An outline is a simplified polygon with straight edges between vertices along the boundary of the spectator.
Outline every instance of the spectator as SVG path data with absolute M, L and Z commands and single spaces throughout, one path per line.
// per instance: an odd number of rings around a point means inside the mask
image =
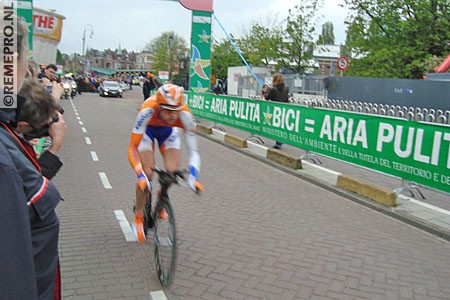
M 27 141 L 42 136 L 49 136 L 51 139 L 51 146 L 39 156 L 38 162 L 41 168 L 41 173 L 48 179 L 52 179 L 63 165 L 57 154 L 62 146 L 67 128 L 62 115 L 60 111 L 62 110 L 60 106 L 46 90 L 35 81 L 26 80 L 21 89 L 19 96 L 25 97 L 25 101 L 21 109 L 20 114 L 17 118 L 16 126 L 15 130 L 21 134 Z M 50 126 L 45 126 L 40 130 L 35 129 L 41 124 L 47 121 L 49 114 L 52 118 Z
M 272 78 L 272 85 L 268 90 L 267 94 L 265 95 L 265 99 L 267 100 L 279 102 L 286 102 L 287 104 L 289 97 L 289 88 L 286 86 L 283 75 L 279 73 L 275 73 Z M 276 144 L 272 147 L 276 149 L 281 149 L 281 148 L 283 144 L 281 142 L 277 141 L 276 140 Z
M 57 79 L 57 74 L 56 76 L 57 68 L 54 64 L 49 64 L 49 65 L 45 67 L 44 71 L 40 74 L 39 78 L 43 79 L 48 79 L 50 82 L 58 80 Z
M 26 76 L 26 78 L 31 78 L 38 81 L 40 73 L 40 68 L 36 61 L 33 60 L 29 60 L 28 63 L 28 72 Z
M 78 77 L 77 75 L 76 81 L 78 89 L 78 92 L 81 96 L 82 92 L 86 92 L 86 89 L 85 82 L 82 76 L 80 74 Z
M 269 91 L 269 86 L 268 84 L 264 84 L 261 91 L 261 95 L 265 100 L 266 98 L 266 97 Z
M 157 76 L 152 72 L 147 72 L 149 73 L 149 77 L 151 81 L 155 87 L 151 92 L 151 94 L 157 93 L 156 92 L 156 90 L 163 85 L 159 77 Z
M 61 97 L 64 91 L 64 90 L 63 86 L 55 81 L 51 81 L 46 79 L 43 79 L 41 74 L 39 72 L 40 68 L 38 64 L 33 60 L 29 60 L 28 63 L 28 71 L 26 75 L 26 78 L 30 78 L 36 80 L 37 80 L 46 88 L 49 93 L 51 93 L 54 98 L 54 99 L 58 101 Z M 41 78 L 39 78 L 39 75 L 41 75 Z
M 17 108 L 0 108 L 0 183 L 1 187 L 0 200 L 2 206 L 0 214 L 0 232 L 3 243 L 0 249 L 0 282 L 4 288 L 0 288 L 0 299 L 29 299 L 54 300 L 55 292 L 55 279 L 58 257 L 57 253 L 59 224 L 55 209 L 61 198 L 54 184 L 40 174 L 40 168 L 32 148 L 14 129 L 17 119 L 24 101 L 23 97 L 17 96 Z M 26 24 L 17 18 L 17 29 L 14 33 L 14 40 L 17 44 L 17 88 L 21 87 L 27 71 L 28 36 Z M 45 127 L 49 119 L 33 126 Z M 0 39 L 5 40 L 4 32 L 0 32 Z M 2 15 L 6 15 L 1 4 L 0 8 Z
M 30 225 L 28 208 L 26 204 L 27 198 L 22 185 L 22 179 L 16 166 L 15 162 L 15 158 L 11 155 L 11 151 L 18 151 L 17 147 L 2 138 L 0 138 L 0 231 L 0 237 L 2 241 L 2 245 L 0 249 L 0 280 L 2 287 L 0 290 L 0 299 L 29 299 L 33 300 L 38 299 L 37 286 Z M 27 28 L 23 21 L 17 20 L 17 29 L 14 33 L 14 40 L 17 44 L 17 87 L 20 88 L 26 73 L 27 63 L 26 57 L 28 50 L 27 33 Z M 9 113 L 15 109 L 1 109 L 0 111 L 0 122 L 10 118 Z M 3 4 L 0 2 L 0 11 L 1 15 L 6 15 Z M 1 31 L 0 36 L 2 42 L 6 37 Z M 0 80 L 0 86 L 3 91 L 3 84 L 4 80 Z M 4 130 L 0 127 L 0 135 L 2 136 Z
M 149 77 L 147 78 L 146 78 L 143 84 L 143 89 L 144 101 L 150 97 L 151 93 L 151 91 L 155 89 L 155 86 L 150 77 Z

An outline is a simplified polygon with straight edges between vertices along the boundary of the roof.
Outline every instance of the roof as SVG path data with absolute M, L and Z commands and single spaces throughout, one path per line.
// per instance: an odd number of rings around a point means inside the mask
M 90 70 L 93 72 L 97 73 L 97 74 L 112 75 L 117 72 L 115 71 L 117 70 L 103 68 L 95 67 L 90 67 Z
M 313 56 L 317 58 L 334 58 L 336 59 L 340 57 L 340 50 L 341 50 L 339 45 L 319 45 L 317 46 L 316 46 L 313 52 Z

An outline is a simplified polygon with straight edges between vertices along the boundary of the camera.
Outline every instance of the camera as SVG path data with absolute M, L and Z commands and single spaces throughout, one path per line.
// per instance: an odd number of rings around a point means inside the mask
M 34 130 L 30 132 L 24 134 L 25 139 L 30 140 L 35 138 L 39 138 L 43 137 L 50 136 L 49 132 L 49 128 L 51 127 L 53 123 L 59 122 L 59 118 L 57 113 L 56 113 L 52 115 L 52 120 L 50 123 L 46 124 L 42 127 Z M 58 111 L 63 115 L 64 111 L 61 106 L 60 108 L 59 106 Z
M 59 121 L 59 118 L 57 114 L 55 113 L 56 114 L 52 115 L 52 122 L 48 125 L 51 126 L 51 124 L 55 123 Z

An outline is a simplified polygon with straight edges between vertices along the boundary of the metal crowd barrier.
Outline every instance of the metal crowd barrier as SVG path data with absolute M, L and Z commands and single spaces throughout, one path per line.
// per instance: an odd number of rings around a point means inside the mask
M 431 123 L 450 124 L 450 110 L 439 110 L 425 108 L 401 106 L 363 102 L 330 99 L 326 100 L 302 98 L 292 98 L 290 103 L 311 107 L 319 107 L 340 110 L 379 115 L 402 118 L 413 121 L 419 121 Z

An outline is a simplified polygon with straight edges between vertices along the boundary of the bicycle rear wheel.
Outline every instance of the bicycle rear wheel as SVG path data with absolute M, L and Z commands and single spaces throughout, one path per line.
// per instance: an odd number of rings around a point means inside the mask
M 155 246 L 154 254 L 157 274 L 162 286 L 166 287 L 170 285 L 173 279 L 175 273 L 177 240 L 176 237 L 176 229 L 174 212 L 171 204 L 168 199 L 164 201 L 159 200 L 155 208 L 153 217 L 155 228 L 154 242 Z
M 152 196 L 151 191 L 147 191 L 147 200 L 144 209 L 144 232 L 147 238 L 147 235 L 150 228 L 153 228 L 154 224 L 153 225 L 152 210 Z

